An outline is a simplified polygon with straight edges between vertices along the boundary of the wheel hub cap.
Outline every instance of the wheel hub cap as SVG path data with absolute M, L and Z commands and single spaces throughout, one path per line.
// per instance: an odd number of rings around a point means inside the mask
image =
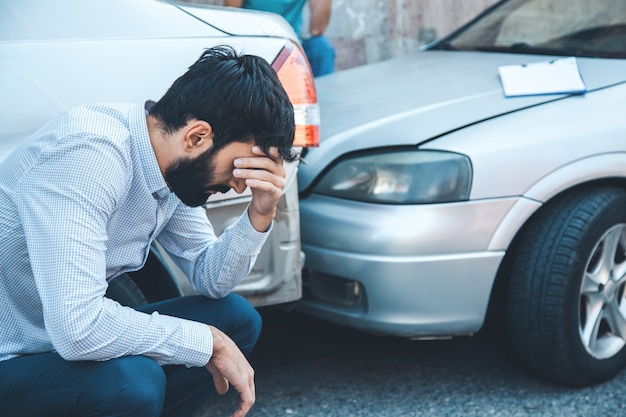
M 616 297 L 617 291 L 617 285 L 615 285 L 614 281 L 610 281 L 604 286 L 603 290 L 603 294 L 604 302 L 608 304 L 614 302 Z

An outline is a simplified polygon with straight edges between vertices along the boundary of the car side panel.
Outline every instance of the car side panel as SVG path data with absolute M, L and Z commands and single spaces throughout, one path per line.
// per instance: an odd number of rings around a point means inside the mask
M 85 102 L 138 102 L 148 99 L 158 100 L 175 79 L 186 71 L 187 67 L 197 59 L 205 48 L 218 44 L 229 44 L 241 51 L 258 55 L 271 63 L 287 40 L 280 38 L 223 36 L 225 37 L 172 39 L 162 38 L 135 39 L 63 40 L 50 41 L 0 42 L 0 79 L 12 81 L 0 83 L 0 162 L 22 140 L 42 125 L 55 114 Z M 288 166 L 288 185 L 284 192 L 271 234 L 250 275 L 235 291 L 247 296 L 255 305 L 291 302 L 301 298 L 301 253 L 299 239 L 299 219 L 296 178 L 297 164 Z M 223 230 L 234 215 L 236 219 L 245 209 L 249 200 L 229 196 L 218 203 L 209 203 L 207 213 L 216 229 Z M 173 12 L 192 18 L 172 7 Z M 181 283 L 187 278 L 177 277 Z

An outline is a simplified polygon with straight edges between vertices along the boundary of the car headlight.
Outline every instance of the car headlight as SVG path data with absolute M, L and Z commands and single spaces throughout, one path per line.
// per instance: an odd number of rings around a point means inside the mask
M 467 156 L 450 152 L 412 149 L 412 150 L 395 151 L 350 157 L 339 162 L 327 172 L 316 186 L 313 192 L 335 197 L 366 202 L 396 204 L 439 203 L 468 200 L 471 184 L 471 164 Z

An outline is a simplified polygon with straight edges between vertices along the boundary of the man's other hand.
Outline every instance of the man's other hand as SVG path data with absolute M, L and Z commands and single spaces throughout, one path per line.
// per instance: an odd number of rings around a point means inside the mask
M 207 370 L 212 374 L 217 393 L 224 394 L 229 390 L 229 384 L 233 386 L 240 395 L 240 405 L 231 417 L 242 417 L 246 415 L 255 402 L 255 394 L 254 371 L 250 364 L 235 343 L 224 333 L 213 326 L 209 326 L 213 336 L 213 353 L 211 359 L 206 365 Z

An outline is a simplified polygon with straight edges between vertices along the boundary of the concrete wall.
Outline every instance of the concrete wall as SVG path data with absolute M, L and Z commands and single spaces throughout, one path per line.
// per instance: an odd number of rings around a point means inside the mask
M 470 20 L 486 8 L 496 3 L 496 0 L 333 0 L 333 12 L 327 34 L 332 40 L 337 52 L 336 65 L 337 69 L 341 69 L 378 61 L 413 52 L 422 46 L 450 33 L 456 28 Z
M 498 0 L 333 0 L 331 21 L 327 33 L 336 48 L 336 69 L 340 70 L 368 63 L 372 63 L 415 51 L 419 47 L 446 35 L 461 25 L 467 22 L 486 8 L 496 3 Z M 222 5 L 224 0 L 185 0 L 192 3 L 200 3 L 216 5 Z M 308 11 L 305 11 L 303 31 L 307 31 Z

